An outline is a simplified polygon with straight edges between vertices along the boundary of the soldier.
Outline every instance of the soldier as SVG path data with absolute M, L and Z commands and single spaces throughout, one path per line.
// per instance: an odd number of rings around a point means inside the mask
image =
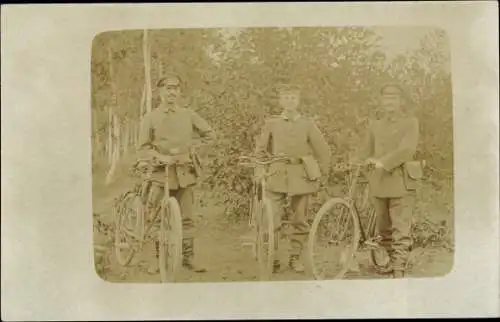
M 215 139 L 215 133 L 205 120 L 192 110 L 180 104 L 181 92 L 183 86 L 181 78 L 174 74 L 169 74 L 158 81 L 157 87 L 160 92 L 161 100 L 160 106 L 146 116 L 140 134 L 140 143 L 143 151 L 150 156 L 171 156 L 181 163 L 169 167 L 169 183 L 170 195 L 178 200 L 182 216 L 183 228 L 183 267 L 196 272 L 205 272 L 205 269 L 196 265 L 193 260 L 194 256 L 194 235 L 193 209 L 194 199 L 193 189 L 201 172 L 199 161 L 192 149 L 194 131 L 198 132 L 202 138 Z M 160 167 L 155 169 L 151 178 L 163 183 L 164 169 Z M 160 201 L 163 195 L 163 191 L 156 191 L 154 204 Z M 150 268 L 149 272 L 154 273 L 158 272 L 157 260 Z M 158 241 L 156 241 L 155 257 L 158 258 Z
M 419 124 L 417 118 L 406 116 L 403 112 L 403 92 L 401 86 L 390 84 L 382 87 L 380 91 L 380 105 L 383 116 L 369 125 L 367 138 L 361 154 L 364 160 L 375 167 L 369 175 L 370 192 L 377 216 L 377 225 L 381 244 L 388 252 L 390 259 L 389 263 L 380 273 L 391 274 L 396 278 L 403 277 L 411 243 L 410 229 L 415 201 L 417 182 L 422 177 L 422 168 L 419 161 L 413 160 L 417 148 L 419 137 Z
M 257 140 L 256 147 L 256 155 L 263 155 L 268 153 L 274 156 L 283 156 L 291 158 L 289 162 L 276 163 L 270 166 L 272 172 L 277 171 L 268 178 L 267 189 L 266 193 L 271 203 L 275 219 L 275 227 L 279 227 L 284 211 L 284 206 L 287 196 L 291 196 L 291 205 L 294 216 L 293 220 L 295 228 L 291 238 L 291 250 L 288 264 L 291 269 L 297 272 L 304 272 L 304 267 L 300 262 L 300 257 L 308 226 L 306 222 L 306 214 L 310 195 L 318 191 L 320 183 L 326 178 L 329 169 L 330 153 L 328 145 L 314 121 L 308 118 L 301 116 L 297 109 L 299 104 L 300 94 L 298 87 L 291 85 L 285 85 L 278 88 L 279 103 L 283 110 L 281 115 L 273 116 L 266 120 L 261 133 Z M 274 273 L 280 269 L 280 260 L 274 260 Z

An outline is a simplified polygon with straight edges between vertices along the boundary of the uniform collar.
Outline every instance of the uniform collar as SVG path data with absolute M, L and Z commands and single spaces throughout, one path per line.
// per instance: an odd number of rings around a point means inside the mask
M 388 115 L 383 115 L 383 119 L 386 121 L 391 123 L 399 121 L 405 118 L 403 113 L 399 112 L 395 112 L 397 113 L 386 114 Z
M 167 113 L 166 114 L 177 111 L 179 108 L 180 107 L 175 107 L 169 106 L 163 103 L 162 102 L 161 108 L 163 113 Z
M 288 114 L 284 112 L 281 115 L 282 118 L 286 120 L 289 120 L 294 121 L 298 120 L 301 116 L 299 112 L 296 112 L 292 114 Z

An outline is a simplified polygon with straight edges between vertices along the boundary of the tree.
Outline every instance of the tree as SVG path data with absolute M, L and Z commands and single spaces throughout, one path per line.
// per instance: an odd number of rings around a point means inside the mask
M 449 50 L 445 33 L 438 30 L 430 33 L 422 40 L 419 48 L 389 60 L 379 45 L 380 36 L 368 27 L 346 27 L 342 28 L 252 28 L 235 30 L 223 29 L 184 29 L 150 30 L 145 34 L 143 30 L 104 33 L 95 38 L 92 50 L 92 101 L 94 146 L 114 130 L 113 120 L 123 128 L 140 120 L 148 101 L 146 79 L 151 77 L 151 108 L 155 108 L 159 100 L 155 84 L 166 70 L 180 73 L 185 83 L 185 103 L 195 109 L 210 122 L 219 134 L 219 140 L 205 160 L 207 176 L 206 182 L 217 199 L 224 203 L 229 214 L 240 216 L 247 212 L 251 182 L 249 172 L 239 168 L 236 161 L 238 156 L 253 153 L 255 140 L 265 119 L 271 114 L 279 113 L 275 85 L 282 81 L 295 81 L 302 87 L 302 113 L 315 119 L 333 150 L 333 163 L 349 161 L 349 157 L 356 149 L 364 133 L 367 119 L 375 115 L 379 83 L 394 79 L 401 81 L 409 90 L 411 112 L 416 114 L 421 121 L 422 144 L 419 148 L 419 157 L 425 158 L 434 167 L 441 169 L 452 169 L 451 77 L 449 71 Z M 124 129 L 120 133 L 121 151 L 133 151 L 136 147 Z M 339 183 L 337 178 L 331 176 L 331 183 Z M 111 108 L 116 117 L 107 117 Z M 110 153 L 109 147 L 99 149 Z M 443 135 L 432 135 L 439 130 Z

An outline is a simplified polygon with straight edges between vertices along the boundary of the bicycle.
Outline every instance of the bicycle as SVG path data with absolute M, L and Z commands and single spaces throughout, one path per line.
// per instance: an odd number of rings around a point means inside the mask
M 169 175 L 169 166 L 177 162 L 168 157 L 157 157 L 155 161 L 145 160 L 138 160 L 133 168 L 145 178 L 130 191 L 124 193 L 118 197 L 113 207 L 113 215 L 115 222 L 114 250 L 117 261 L 120 266 L 128 266 L 137 252 L 142 250 L 145 244 L 154 241 L 156 235 L 159 242 L 159 257 L 158 255 L 161 282 L 175 281 L 182 257 L 182 225 L 180 207 L 176 199 L 169 195 L 168 181 Z M 153 186 L 163 186 L 164 194 L 160 203 L 153 208 L 149 222 L 145 223 L 145 212 L 143 202 L 147 192 L 147 204 L 152 204 L 153 197 Z M 158 182 L 150 178 L 153 167 L 162 166 L 164 170 L 164 182 Z M 147 187 L 150 186 L 149 193 Z
M 275 227 L 274 217 L 271 204 L 265 195 L 266 189 L 267 178 L 275 173 L 275 171 L 268 171 L 265 167 L 277 162 L 286 162 L 290 159 L 287 157 L 275 157 L 264 162 L 253 157 L 243 156 L 239 158 L 240 164 L 252 168 L 263 167 L 264 171 L 256 179 L 256 183 L 253 187 L 253 198 L 250 209 L 249 226 L 252 232 L 252 240 L 248 243 L 252 245 L 253 254 L 259 265 L 259 275 L 261 280 L 268 280 L 272 274 L 273 268 L 273 262 L 277 246 L 277 235 L 280 229 Z
M 360 250 L 370 250 L 369 260 L 371 265 L 378 269 L 384 267 L 388 261 L 388 255 L 380 245 L 380 238 L 377 234 L 376 227 L 376 214 L 368 199 L 369 195 L 367 180 L 360 182 L 361 170 L 372 166 L 363 164 L 353 164 L 343 168 L 338 166 L 337 170 L 349 172 L 351 176 L 347 197 L 333 197 L 326 201 L 314 217 L 308 239 L 308 257 L 307 264 L 308 273 L 316 279 L 342 279 L 350 267 L 355 254 Z M 327 263 L 323 262 L 315 256 L 322 256 L 336 254 L 338 256 L 327 257 L 333 261 Z M 364 213 L 368 223 L 363 227 L 360 214 Z M 362 191 L 355 191 L 362 184 L 366 185 Z M 324 236 L 324 240 L 319 241 Z M 323 223 L 324 218 L 327 222 Z

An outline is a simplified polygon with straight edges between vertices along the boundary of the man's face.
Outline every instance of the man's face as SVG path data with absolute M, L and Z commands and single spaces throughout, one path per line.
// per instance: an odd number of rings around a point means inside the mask
M 400 110 L 402 104 L 402 100 L 400 95 L 398 94 L 383 94 L 381 97 L 381 106 L 384 112 L 393 113 L 391 112 L 396 112 Z
M 164 101 L 169 104 L 172 104 L 176 102 L 180 96 L 181 92 L 180 87 L 180 82 L 177 78 L 173 77 L 166 79 L 164 85 L 161 89 L 161 95 Z
M 299 104 L 300 99 L 300 95 L 298 91 L 286 91 L 280 93 L 279 100 L 280 105 L 285 111 L 290 112 L 296 111 L 297 108 Z

